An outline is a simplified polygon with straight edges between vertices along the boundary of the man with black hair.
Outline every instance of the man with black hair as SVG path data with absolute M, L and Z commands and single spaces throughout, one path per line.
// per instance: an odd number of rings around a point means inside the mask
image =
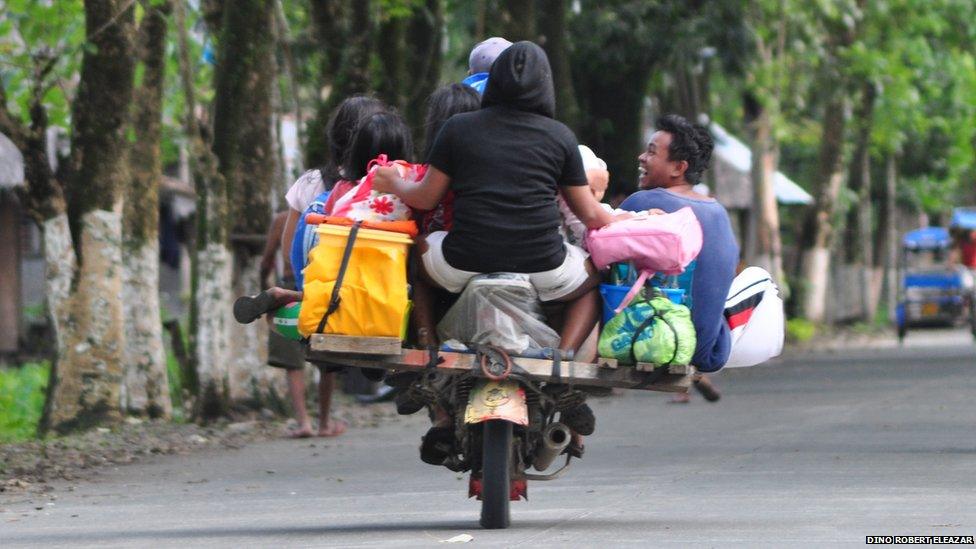
M 703 246 L 698 257 L 679 278 L 679 285 L 686 290 L 686 303 L 691 309 L 697 336 L 697 345 L 692 362 L 700 372 L 718 371 L 727 361 L 731 346 L 730 331 L 723 315 L 724 305 L 739 258 L 739 250 L 726 209 L 715 200 L 694 190 L 708 166 L 714 146 L 713 141 L 706 128 L 691 123 L 681 116 L 671 114 L 657 120 L 657 130 L 651 137 L 646 149 L 639 157 L 639 190 L 621 203 L 621 209 L 635 211 L 658 209 L 670 214 L 684 207 L 691 207 L 701 224 L 703 235 Z M 707 399 L 716 400 L 719 394 L 701 377 L 695 384 Z

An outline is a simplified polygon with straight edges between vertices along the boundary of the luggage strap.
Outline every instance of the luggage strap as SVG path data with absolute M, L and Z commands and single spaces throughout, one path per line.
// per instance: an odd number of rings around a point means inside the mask
M 316 333 L 322 333 L 330 316 L 337 310 L 341 302 L 340 291 L 359 229 L 363 221 L 356 221 L 351 228 L 345 248 L 337 276 L 326 312 L 317 326 Z

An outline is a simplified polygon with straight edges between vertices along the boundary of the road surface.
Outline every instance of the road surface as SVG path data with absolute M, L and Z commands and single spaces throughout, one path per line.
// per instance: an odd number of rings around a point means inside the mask
M 183 547 L 358 546 L 373 547 L 431 546 L 464 533 L 478 546 L 784 546 L 863 545 L 867 535 L 976 535 L 976 347 L 963 338 L 938 345 L 908 349 L 871 349 L 792 357 L 767 366 L 724 372 L 715 378 L 725 395 L 719 403 L 668 404 L 668 395 L 633 391 L 621 396 L 591 400 L 598 417 L 597 433 L 588 439 L 586 456 L 555 482 L 529 484 L 529 501 L 513 503 L 513 527 L 502 532 L 478 529 L 479 502 L 466 499 L 467 477 L 421 463 L 416 453 L 425 418 L 411 416 L 374 429 L 351 431 L 339 439 L 280 440 L 183 457 L 169 456 L 105 472 L 96 482 L 58 486 L 54 502 L 0 501 L 0 546 Z

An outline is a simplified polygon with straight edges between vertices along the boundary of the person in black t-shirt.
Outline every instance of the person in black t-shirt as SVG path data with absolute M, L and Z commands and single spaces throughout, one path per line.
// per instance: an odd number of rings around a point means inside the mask
M 554 119 L 555 103 L 551 71 L 545 52 L 534 43 L 522 41 L 506 49 L 493 63 L 480 110 L 451 117 L 438 134 L 428 159 L 430 169 L 421 184 L 404 182 L 393 169 L 380 168 L 373 179 L 374 191 L 394 193 L 412 207 L 423 210 L 433 208 L 449 190 L 454 192 L 454 222 L 450 232 L 437 231 L 418 241 L 424 275 L 431 283 L 459 294 L 470 279 L 480 273 L 501 272 L 527 273 L 543 301 L 568 302 L 560 346 L 563 351 L 576 351 L 597 321 L 600 304 L 596 286 L 600 278 L 583 250 L 564 244 L 559 232 L 561 218 L 556 199 L 560 193 L 580 220 L 589 228 L 599 228 L 616 219 L 599 205 L 589 190 L 575 136 L 569 128 Z

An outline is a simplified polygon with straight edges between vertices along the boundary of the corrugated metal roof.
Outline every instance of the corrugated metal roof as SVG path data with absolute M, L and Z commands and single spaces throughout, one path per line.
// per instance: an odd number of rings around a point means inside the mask
M 713 136 L 715 143 L 713 172 L 716 180 L 716 197 L 728 207 L 739 208 L 749 207 L 753 202 L 751 177 L 752 157 L 751 149 L 717 123 L 711 122 L 708 127 Z M 809 204 L 813 202 L 812 196 L 781 172 L 777 171 L 774 180 L 774 190 L 779 204 Z

